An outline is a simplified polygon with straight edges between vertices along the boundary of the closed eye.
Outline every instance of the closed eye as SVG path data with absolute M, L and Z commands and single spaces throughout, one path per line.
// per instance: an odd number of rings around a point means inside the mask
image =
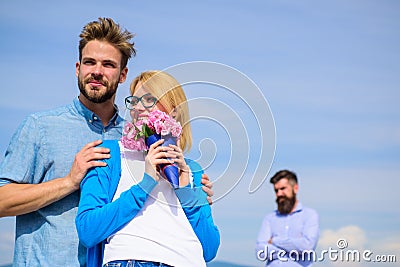
M 117 64 L 115 62 L 109 61 L 105 61 L 103 64 L 104 67 L 111 68 L 117 68 Z

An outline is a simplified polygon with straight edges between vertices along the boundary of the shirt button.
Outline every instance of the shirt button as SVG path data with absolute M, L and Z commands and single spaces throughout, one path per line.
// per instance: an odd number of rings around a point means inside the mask
M 103 129 L 103 132 L 106 133 L 106 129 Z
M 92 118 L 95 120 L 99 119 L 95 116 Z
M 90 123 L 94 122 L 92 120 L 88 120 L 89 124 Z

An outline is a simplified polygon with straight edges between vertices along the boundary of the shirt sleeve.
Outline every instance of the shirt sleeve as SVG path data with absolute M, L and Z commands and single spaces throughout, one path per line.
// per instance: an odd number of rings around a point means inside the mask
M 201 177 L 203 172 L 198 164 L 193 161 L 187 161 L 187 162 L 192 172 L 194 185 L 192 189 L 190 186 L 175 189 L 176 194 L 187 217 L 193 229 L 203 248 L 203 256 L 206 262 L 210 261 L 216 256 L 220 243 L 220 234 L 218 229 L 213 222 L 211 208 L 207 200 L 207 194 L 202 190 L 201 181 Z
M 307 209 L 307 211 L 303 216 L 307 218 L 304 223 L 302 234 L 300 237 L 296 238 L 292 237 L 290 238 L 274 237 L 273 242 L 274 245 L 286 251 L 296 251 L 301 252 L 307 250 L 311 250 L 315 249 L 318 241 L 319 235 L 319 218 L 317 212 L 311 209 Z
M 257 237 L 256 244 L 256 258 L 261 261 L 272 261 L 276 259 L 277 259 L 277 253 L 280 249 L 278 248 L 272 244 L 269 243 L 270 238 L 271 240 L 272 235 L 271 226 L 269 221 L 269 217 L 270 216 L 266 215 L 263 221 Z
M 111 180 L 120 178 L 120 157 L 118 143 L 115 148 L 110 147 L 111 151 L 111 158 L 106 160 L 108 166 L 104 167 L 98 167 L 91 169 L 81 183 L 81 196 L 76 219 L 76 225 L 79 237 L 84 246 L 88 247 L 92 247 L 101 242 L 120 229 L 127 223 L 132 220 L 144 205 L 148 195 L 158 182 L 145 173 L 142 181 L 121 194 L 119 198 L 114 201 L 112 201 L 118 182 Z
M 0 164 L 0 186 L 10 183 L 33 183 L 35 174 L 35 166 L 39 166 L 38 162 L 41 160 L 37 152 L 40 145 L 40 131 L 35 117 L 31 115 L 22 122 L 14 134 L 6 151 L 4 160 Z

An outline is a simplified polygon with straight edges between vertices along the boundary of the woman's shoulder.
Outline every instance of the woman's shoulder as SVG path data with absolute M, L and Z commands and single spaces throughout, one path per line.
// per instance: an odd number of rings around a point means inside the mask
M 120 165 L 120 158 L 121 154 L 120 150 L 119 141 L 117 140 L 103 140 L 99 147 L 102 147 L 110 149 L 110 153 L 111 157 L 110 158 L 105 160 L 107 163 L 112 162 L 112 164 Z
M 118 150 L 118 151 L 120 150 L 118 140 L 103 140 L 101 144 L 98 146 L 108 148 L 111 150 Z

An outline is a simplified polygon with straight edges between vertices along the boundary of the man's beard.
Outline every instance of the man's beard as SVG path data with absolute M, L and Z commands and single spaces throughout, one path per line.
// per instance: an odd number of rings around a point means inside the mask
M 118 82 L 114 83 L 109 83 L 106 81 L 100 80 L 92 77 L 90 78 L 89 78 L 84 81 L 82 79 L 78 78 L 78 86 L 81 94 L 84 96 L 90 101 L 94 103 L 103 103 L 112 98 L 115 94 L 118 87 Z M 100 91 L 93 90 L 95 91 L 94 92 L 90 89 L 86 89 L 85 85 L 88 85 L 88 83 L 93 80 L 95 80 L 100 82 L 106 87 L 106 91 L 100 95 Z
M 290 198 L 283 196 L 277 198 L 276 201 L 278 205 L 278 210 L 280 214 L 285 215 L 291 213 L 296 202 L 296 194 L 293 193 L 293 196 Z

